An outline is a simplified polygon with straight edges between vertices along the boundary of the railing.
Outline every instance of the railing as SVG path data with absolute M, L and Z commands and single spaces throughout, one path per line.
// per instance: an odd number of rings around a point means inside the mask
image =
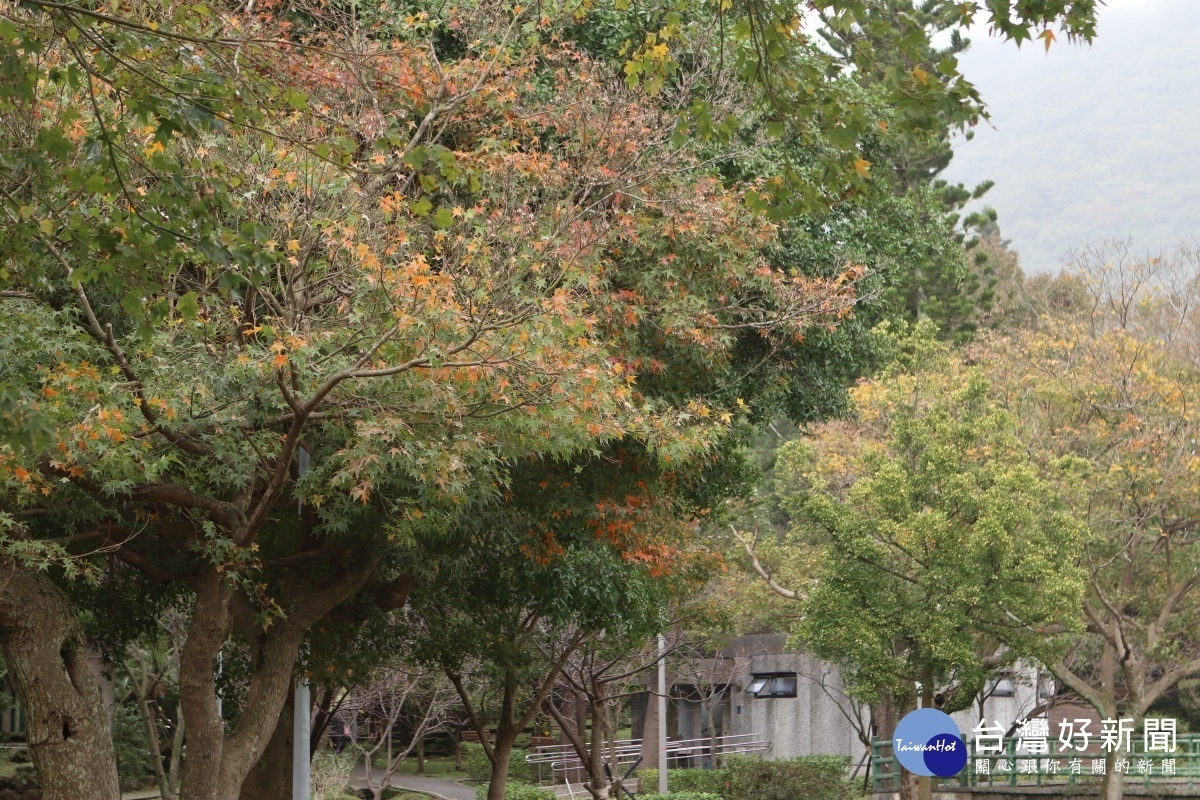
M 534 747 L 525 757 L 526 762 L 537 765 L 548 764 L 556 771 L 581 768 L 582 764 L 572 744 Z M 610 762 L 614 760 L 618 764 L 631 763 L 641 756 L 642 744 L 640 739 L 614 741 L 611 748 L 603 747 L 603 760 Z
M 714 737 L 706 737 L 684 740 L 667 740 L 667 762 L 687 760 L 712 756 L 714 742 L 716 757 L 766 751 L 771 749 L 772 744 L 758 733 Z
M 771 743 L 758 734 L 742 734 L 716 737 L 706 737 L 684 740 L 668 740 L 666 758 L 668 764 L 697 759 L 735 755 L 766 751 L 771 748 Z M 542 783 L 542 768 L 547 765 L 552 773 L 563 773 L 566 778 L 583 770 L 583 764 L 572 744 L 534 747 L 526 756 L 526 763 L 538 766 L 538 781 Z M 617 740 L 603 749 L 602 760 L 612 768 L 629 767 L 642 757 L 642 740 L 638 739 Z
M 1103 778 L 1108 759 L 1115 759 L 1113 767 L 1129 780 L 1139 781 L 1148 787 L 1152 784 L 1171 783 L 1193 789 L 1200 780 L 1200 734 L 1178 734 L 1174 752 L 1146 751 L 1136 741 L 1131 751 L 1116 753 L 1101 751 L 1094 736 L 1089 749 L 1060 752 L 1058 740 L 1050 738 L 1048 753 L 1030 753 L 1017 749 L 1017 738 L 1005 739 L 998 754 L 993 747 L 987 752 L 976 753 L 974 743 L 969 737 L 966 742 L 968 755 L 966 766 L 958 776 L 944 779 L 934 778 L 935 783 L 962 786 L 1036 786 L 1072 785 L 1082 780 L 1099 780 Z M 870 763 L 872 790 L 892 791 L 898 788 L 895 781 L 900 772 L 899 762 L 891 752 L 891 742 L 873 738 Z M 1088 744 L 1080 739 L 1080 745 Z

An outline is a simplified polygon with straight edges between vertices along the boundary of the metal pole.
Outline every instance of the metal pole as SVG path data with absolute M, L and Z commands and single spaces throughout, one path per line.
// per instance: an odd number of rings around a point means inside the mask
M 667 729 L 667 691 L 665 657 L 666 653 L 665 637 L 659 633 L 658 640 L 659 655 L 658 670 L 658 748 L 659 752 L 658 767 L 658 793 L 665 796 L 668 792 Z
M 303 679 L 297 679 L 295 687 L 294 723 L 293 730 L 294 741 L 293 762 L 293 777 L 292 800 L 310 800 L 311 790 L 310 759 L 310 710 L 311 706 L 309 685 Z
M 310 720 L 311 708 L 310 687 L 301 675 L 295 681 L 294 696 L 292 794 L 292 800 L 311 800 L 310 756 L 311 752 L 310 740 L 311 734 Z M 298 472 L 301 476 L 306 473 L 309 465 L 309 452 L 301 446 L 298 452 Z M 298 517 L 302 510 L 302 502 L 298 501 Z

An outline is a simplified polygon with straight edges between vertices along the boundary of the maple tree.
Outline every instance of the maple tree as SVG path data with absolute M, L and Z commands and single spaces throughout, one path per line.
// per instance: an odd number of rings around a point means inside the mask
M 734 346 L 746 337 L 783 340 L 844 318 L 856 298 L 857 270 L 813 278 L 772 269 L 760 255 L 776 233 L 766 218 L 867 184 L 856 135 L 873 123 L 825 81 L 830 64 L 795 33 L 793 10 L 740 5 L 731 17 L 734 68 L 773 124 L 818 112 L 804 97 L 817 92 L 821 129 L 839 131 L 826 182 L 792 172 L 754 185 L 721 179 L 695 142 L 722 139 L 713 108 L 689 90 L 685 114 L 662 100 L 682 73 L 670 43 L 691 41 L 679 9 L 628 53 L 625 87 L 557 35 L 587 9 L 459 5 L 376 18 L 269 2 L 240 12 L 188 2 L 104 11 L 42 1 L 0 6 L 0 122 L 6 131 L 0 162 L 0 309 L 7 338 L 2 386 L 5 566 L 48 600 L 40 629 L 25 619 L 32 594 L 5 593 L 4 653 L 17 678 L 77 660 L 84 638 L 54 577 L 28 567 L 53 564 L 68 577 L 93 577 L 104 561 L 85 557 L 96 546 L 154 582 L 187 586 L 191 611 L 178 682 L 188 730 L 181 798 L 233 798 L 274 731 L 303 641 L 314 622 L 365 589 L 390 604 L 403 603 L 412 578 L 395 570 L 389 544 L 453 518 L 473 499 L 497 496 L 514 461 L 532 454 L 564 458 L 634 440 L 658 463 L 680 469 L 715 451 L 740 408 L 731 400 L 717 408 L 689 389 L 640 388 L 675 364 L 730 366 Z M 48 732 L 33 755 L 48 798 L 116 795 L 95 692 L 85 679 L 70 693 L 40 695 L 18 678 L 18 692 Z M 953 72 L 914 71 L 890 79 L 917 130 L 938 103 L 975 113 L 973 91 Z M 213 664 L 232 633 L 254 668 L 228 735 L 218 710 Z M 1088 4 L 1022 3 L 1016 18 L 989 8 L 1005 36 L 1062 18 L 1070 32 L 1090 37 Z M 827 24 L 850 33 L 869 20 L 869 3 L 834 3 Z M 67 714 L 78 730 L 54 724 Z

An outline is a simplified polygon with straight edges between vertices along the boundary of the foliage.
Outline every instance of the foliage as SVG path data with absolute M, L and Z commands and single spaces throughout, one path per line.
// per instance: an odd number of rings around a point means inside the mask
M 311 764 L 312 796 L 314 800 L 339 800 L 348 789 L 351 774 L 357 761 L 356 755 L 350 752 L 336 753 L 325 749 L 314 754 Z
M 467 608 L 486 608 L 503 617 L 490 633 L 475 628 L 445 663 L 494 647 L 512 654 L 512 614 L 495 601 L 511 581 L 525 594 L 517 599 L 546 621 L 627 635 L 650 628 L 652 601 L 683 588 L 703 564 L 687 535 L 721 497 L 744 484 L 735 439 L 749 413 L 739 383 L 769 356 L 784 376 L 805 336 L 844 321 L 858 299 L 864 269 L 839 262 L 818 271 L 785 269 L 766 257 L 779 236 L 774 220 L 855 200 L 873 185 L 868 150 L 970 123 L 982 112 L 951 57 L 931 63 L 924 23 L 898 27 L 869 2 L 840 0 L 818 10 L 823 26 L 850 45 L 838 53 L 805 32 L 793 3 L 746 0 L 716 5 L 675 0 L 626 27 L 626 42 L 612 55 L 590 56 L 571 40 L 591 5 L 501 6 L 388 2 L 361 15 L 351 7 L 265 2 L 233 14 L 221 6 L 183 1 L 100 9 L 5 3 L 0 21 L 0 329 L 18 333 L 0 360 L 0 479 L 4 552 L 111 590 L 135 569 L 156 584 L 186 588 L 188 636 L 179 668 L 190 755 L 221 766 L 186 770 L 183 797 L 232 795 L 267 740 L 306 636 L 336 608 L 356 621 L 401 605 L 414 582 L 469 575 L 475 606 L 457 595 L 442 631 L 464 630 Z M 1057 0 L 957 4 L 962 24 L 984 19 L 1017 42 L 1058 22 L 1071 35 L 1091 39 L 1095 6 Z M 809 159 L 737 176 L 721 164 L 762 141 L 820 142 Z M 228 630 L 236 630 L 230 674 L 241 669 L 245 691 L 228 697 L 226 738 L 211 679 Z M 333 672 L 335 647 L 312 647 L 310 666 Z M 558 506 L 537 487 L 578 479 Z M 832 407 L 842 373 L 812 395 Z M 106 592 L 80 595 L 102 622 Z M 870 104 L 856 76 L 876 75 Z M 836 347 L 824 351 L 806 375 L 831 362 Z M 907 53 L 912 62 L 884 64 L 881 55 Z M 481 547 L 457 560 L 447 547 Z M 426 621 L 442 612 L 427 593 Z M 503 669 L 528 667 L 514 654 Z
M 156 779 L 143 721 L 137 707 L 121 703 L 114 708 L 113 737 L 113 744 L 117 759 L 119 781 L 123 791 L 141 789 L 154 785 Z
M 514 780 L 510 780 L 506 783 L 504 796 L 505 800 L 553 800 L 556 796 L 554 789 Z M 486 800 L 488 793 L 488 786 L 484 784 L 476 788 L 476 800 Z
M 854 416 L 811 428 L 808 436 L 782 445 L 775 470 L 776 492 L 790 517 L 792 558 L 812 567 L 809 584 L 798 586 L 805 615 L 797 635 L 820 656 L 840 664 L 851 694 L 870 703 L 889 693 L 901 694 L 920 681 L 931 704 L 935 687 L 946 687 L 940 701 L 953 709 L 971 701 L 992 664 L 1020 653 L 1035 655 L 1046 644 L 1033 628 L 1055 622 L 1078 602 L 1082 577 L 1076 566 L 1084 532 L 1061 499 L 1060 488 L 1043 478 L 1016 436 L 1015 420 L 993 399 L 983 376 L 919 328 L 912 336 L 893 339 L 894 365 L 878 377 L 854 388 Z M 1047 465 L 1068 481 L 1072 474 L 1069 462 Z M 1033 627 L 1013 630 L 1014 617 Z
M 699 795 L 726 795 L 729 781 L 729 773 L 727 768 L 717 768 L 715 769 L 669 769 L 668 774 L 668 795 L 673 798 L 678 794 Z M 658 771 L 654 769 L 640 770 L 636 773 L 639 787 L 646 792 L 657 788 Z M 645 797 L 645 793 L 638 796 Z
M 728 766 L 729 786 L 723 797 L 727 800 L 847 800 L 854 794 L 845 780 L 849 759 L 831 756 L 814 756 L 766 761 L 755 757 L 740 756 L 730 758 Z
M 472 782 L 486 784 L 490 777 L 492 770 L 491 763 L 487 757 L 481 744 L 477 742 L 462 742 L 463 768 Z M 509 780 L 519 783 L 531 783 L 534 776 L 532 766 L 524 760 L 529 751 L 521 748 L 513 748 L 511 752 L 508 774 Z
M 715 793 L 679 790 L 681 791 L 670 791 L 666 794 L 650 793 L 643 792 L 638 794 L 639 800 L 722 800 L 722 795 Z
M 491 772 L 491 764 L 481 743 L 475 742 L 461 742 L 463 768 L 473 782 L 484 783 L 489 779 Z
M 1068 283 L 1077 302 L 1052 305 L 1034 329 L 980 351 L 989 375 L 1016 417 L 1025 443 L 1043 464 L 1070 457 L 1085 465 L 1086 481 L 1072 484 L 1071 506 L 1088 531 L 1081 559 L 1086 587 L 1081 602 L 1071 609 L 1081 630 L 1066 653 L 1047 662 L 1060 682 L 1105 715 L 1140 716 L 1181 682 L 1200 673 L 1200 642 L 1191 623 L 1200 611 L 1195 500 L 1200 494 L 1195 443 L 1200 434 L 1200 421 L 1191 399 L 1200 376 L 1199 337 L 1191 310 L 1200 281 L 1200 255 L 1190 248 L 1147 260 L 1132 257 L 1126 243 L 1114 242 L 1080 253 Z

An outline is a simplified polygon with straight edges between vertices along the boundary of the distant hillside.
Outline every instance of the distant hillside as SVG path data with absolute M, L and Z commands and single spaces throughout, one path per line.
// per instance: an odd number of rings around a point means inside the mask
M 1107 238 L 1133 236 L 1137 250 L 1153 250 L 1200 238 L 1200 24 L 1200 3 L 1195 0 L 1124 0 L 1102 11 L 1098 38 L 1093 48 L 1055 44 L 1047 57 L 1039 43 L 1021 49 L 976 35 L 971 50 L 961 58 L 962 69 L 978 86 L 992 113 L 991 127 L 984 125 L 972 141 L 960 143 L 946 177 L 972 184 L 989 177 L 997 182 L 984 201 L 998 210 L 1002 232 L 1020 252 L 1026 272 L 1056 271 L 1069 248 Z

